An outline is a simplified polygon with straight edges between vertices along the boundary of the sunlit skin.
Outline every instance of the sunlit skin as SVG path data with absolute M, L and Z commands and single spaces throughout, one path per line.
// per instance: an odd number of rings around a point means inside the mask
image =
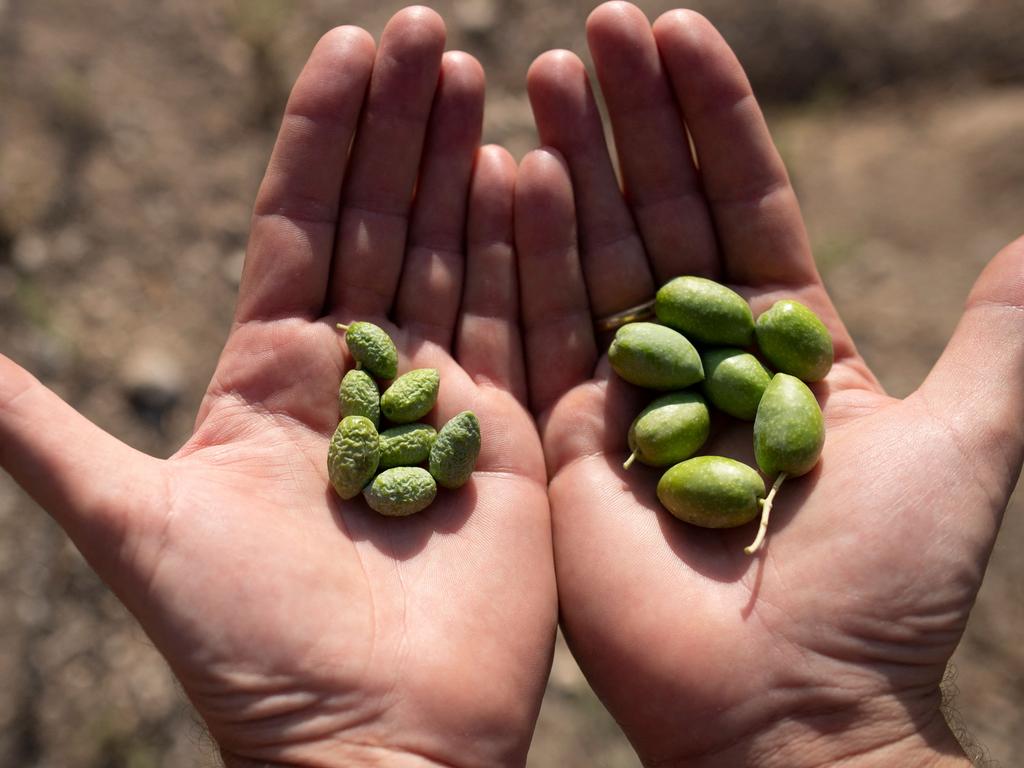
M 973 604 L 1005 505 L 1020 471 L 1024 316 L 1019 307 L 1024 280 L 1024 241 L 1005 248 L 981 276 L 952 342 L 928 379 L 905 401 L 888 397 L 858 354 L 817 274 L 793 191 L 738 61 L 709 22 L 693 12 L 671 11 L 651 26 L 637 7 L 609 2 L 591 14 L 587 29 L 591 55 L 609 114 L 625 192 L 617 185 L 582 61 L 566 50 L 544 53 L 530 69 L 529 90 L 543 148 L 523 160 L 517 189 L 517 226 L 531 403 L 538 416 L 548 466 L 562 627 L 588 678 L 648 766 L 968 765 L 940 714 L 939 684 Z M 659 284 L 676 274 L 698 274 L 726 282 L 748 298 L 756 316 L 780 298 L 797 298 L 822 316 L 835 342 L 836 363 L 825 380 L 813 386 L 828 423 L 824 453 L 816 470 L 781 486 L 764 550 L 753 559 L 744 553 L 757 524 L 722 532 L 682 525 L 659 506 L 654 492 L 660 472 L 638 465 L 623 471 L 629 422 L 651 397 L 611 374 L 604 351 L 610 339 L 593 334 L 593 320 L 642 303 Z M 706 449 L 753 463 L 750 424 L 719 416 Z M 693 139 L 698 175 L 683 126 Z
M 103 578 L 138 618 L 200 712 L 229 765 L 515 765 L 524 763 L 550 665 L 557 615 L 546 478 L 538 434 L 527 410 L 512 234 L 515 162 L 503 149 L 480 146 L 484 73 L 467 53 L 444 53 L 444 25 L 433 11 L 413 7 L 394 16 L 377 46 L 363 30 L 339 27 L 321 40 L 295 85 L 258 199 L 233 328 L 197 417 L 195 434 L 165 462 L 138 454 L 92 426 L 7 358 L 0 358 L 0 461 L 60 522 Z M 437 427 L 464 409 L 477 413 L 485 439 L 474 476 L 460 491 L 441 490 L 431 508 L 411 519 L 384 519 L 359 500 L 340 502 L 327 479 L 327 444 L 338 422 L 337 393 L 342 374 L 351 365 L 336 322 L 374 321 L 392 333 L 400 351 L 399 371 L 428 366 L 440 370 L 440 396 L 429 420 Z
M 147 631 L 204 719 L 229 766 L 522 766 L 540 706 L 559 618 L 585 673 L 648 766 L 966 765 L 938 710 L 938 684 L 974 599 L 1021 458 L 1024 242 L 1005 248 L 981 277 L 951 345 L 921 389 L 902 402 L 886 396 L 854 348 L 818 278 L 793 192 L 738 62 L 708 22 L 691 12 L 671 12 L 652 26 L 634 6 L 611 2 L 592 14 L 587 33 L 617 144 L 625 194 L 615 177 L 583 66 L 574 54 L 550 51 L 535 62 L 527 80 L 542 145 L 517 166 L 507 151 L 480 143 L 485 78 L 468 54 L 444 52 L 444 24 L 433 11 L 411 7 L 392 17 L 378 44 L 356 27 L 338 27 L 320 41 L 295 85 L 257 202 L 234 323 L 188 442 L 168 461 L 144 456 L 97 429 L 12 361 L 0 355 L 0 464 L 50 512 Z M 656 286 L 681 273 L 725 280 L 750 300 L 756 315 L 780 297 L 798 298 L 823 316 L 836 346 L 836 365 L 815 390 L 828 422 L 825 451 L 819 468 L 782 486 L 763 552 L 744 555 L 755 525 L 720 533 L 687 527 L 660 509 L 654 494 L 658 471 L 638 464 L 625 471 L 626 432 L 645 395 L 611 376 L 594 320 L 649 300 Z M 434 366 L 442 379 L 434 426 L 466 409 L 479 415 L 484 445 L 473 479 L 412 519 L 379 519 L 359 500 L 341 503 L 327 484 L 326 447 L 337 422 L 337 386 L 350 361 L 335 324 L 372 320 L 394 336 L 401 370 Z M 750 425 L 717 420 L 709 448 L 751 462 Z M 694 170 L 682 115 L 702 170 Z

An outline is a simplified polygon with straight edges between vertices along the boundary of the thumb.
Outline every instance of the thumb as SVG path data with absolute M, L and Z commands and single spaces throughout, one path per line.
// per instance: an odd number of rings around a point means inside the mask
M 929 408 L 952 432 L 962 449 L 1004 495 L 1008 495 L 1019 475 L 1024 447 L 1024 236 L 1003 249 L 986 267 L 972 289 L 964 312 L 947 347 L 917 394 L 923 397 Z
M 5 356 L 0 355 L 0 464 L 66 531 L 88 559 L 117 557 L 119 545 L 145 512 L 160 508 L 153 502 L 162 487 L 159 476 L 162 462 L 136 451 L 92 424 L 29 373 Z

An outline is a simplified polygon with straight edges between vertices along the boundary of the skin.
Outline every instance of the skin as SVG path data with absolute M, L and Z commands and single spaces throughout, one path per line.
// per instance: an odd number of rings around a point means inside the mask
M 1021 460 L 1024 240 L 1005 249 L 982 274 L 955 336 L 931 376 L 911 398 L 887 398 L 854 349 L 817 277 L 793 194 L 738 64 L 707 22 L 691 12 L 671 12 L 652 28 L 635 7 L 615 2 L 594 11 L 587 33 L 611 115 L 628 197 L 615 180 L 581 62 L 563 51 L 544 55 L 530 71 L 530 94 L 546 149 L 524 157 L 517 182 L 512 159 L 496 147 L 477 149 L 483 82 L 478 66 L 465 53 L 442 56 L 443 26 L 430 10 L 403 10 L 388 25 L 377 52 L 363 31 L 342 27 L 321 40 L 293 93 L 257 206 L 234 326 L 189 442 L 167 462 L 140 455 L 91 425 L 14 363 L 0 356 L 0 464 L 50 512 L 145 627 L 205 719 L 230 766 L 522 765 L 550 661 L 556 612 L 552 536 L 564 627 L 588 676 L 648 765 L 966 765 L 938 713 L 938 681 L 966 620 Z M 726 279 L 763 310 L 782 294 L 798 296 L 822 316 L 836 341 L 837 364 L 818 388 L 830 432 L 821 470 L 789 485 L 765 552 L 754 561 L 741 553 L 750 533 L 686 530 L 658 508 L 653 487 L 617 466 L 637 392 L 610 378 L 592 320 L 643 302 L 669 277 L 687 272 Z M 331 498 L 323 462 L 345 359 L 333 323 L 369 318 L 394 334 L 405 364 L 437 367 L 445 379 L 438 420 L 472 407 L 488 436 L 470 486 L 409 520 L 384 520 Z M 549 520 L 540 447 L 524 405 L 528 397 L 544 435 L 553 517 Z M 699 185 L 679 118 L 684 113 L 702 166 Z M 513 186 L 518 267 L 512 249 Z M 718 445 L 748 461 L 739 443 Z
M 378 45 L 357 27 L 335 28 L 319 42 L 295 85 L 258 198 L 233 327 L 200 410 L 192 438 L 168 461 L 141 455 L 93 426 L 15 363 L 0 355 L 0 464 L 48 510 L 140 622 L 169 663 L 231 766 L 490 766 L 523 764 L 553 653 L 556 618 L 549 512 L 540 442 L 527 409 L 512 243 L 514 160 L 498 147 L 480 147 L 484 82 L 480 65 L 466 53 L 444 53 L 445 25 L 430 9 L 410 7 L 391 18 Z M 468 407 L 477 414 L 487 437 L 474 476 L 463 490 L 441 494 L 427 511 L 408 519 L 386 519 L 368 510 L 361 498 L 342 503 L 327 484 L 326 447 L 337 423 L 337 385 L 351 364 L 334 323 L 374 321 L 395 338 L 403 368 L 437 367 L 445 383 L 434 413 L 438 425 Z
M 969 765 L 940 713 L 939 682 L 967 621 L 1022 457 L 1024 346 L 1024 239 L 1002 250 L 980 276 L 954 337 L 925 383 L 904 401 L 887 396 L 854 347 L 817 274 L 795 196 L 740 64 L 707 20 L 690 11 L 670 11 L 652 25 L 636 7 L 619 2 L 600 5 L 587 22 L 588 43 L 610 119 L 625 192 L 618 186 L 583 63 L 569 51 L 546 52 L 533 63 L 527 82 L 543 148 L 524 158 L 517 187 L 517 227 L 531 404 L 539 419 L 549 474 L 561 622 L 582 670 L 649 766 L 787 766 Z M 820 468 L 783 486 L 765 549 L 755 558 L 743 554 L 755 526 L 713 532 L 679 524 L 658 506 L 655 476 L 620 469 L 621 440 L 637 407 L 637 392 L 610 373 L 593 321 L 649 299 L 655 287 L 676 274 L 697 274 L 724 281 L 750 300 L 756 315 L 781 297 L 795 297 L 820 315 L 835 341 L 836 365 L 814 389 L 824 408 L 827 438 Z M 722 432 L 705 449 L 752 463 L 749 423 Z M 695 170 L 686 131 L 692 139 L 701 175 Z

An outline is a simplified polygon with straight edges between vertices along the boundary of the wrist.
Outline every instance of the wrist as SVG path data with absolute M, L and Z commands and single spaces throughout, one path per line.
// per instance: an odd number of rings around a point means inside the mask
M 425 756 L 380 746 L 362 745 L 347 745 L 338 747 L 328 755 L 318 755 L 310 760 L 301 758 L 284 762 L 263 760 L 237 756 L 221 751 L 221 757 L 224 768 L 327 768 L 335 766 L 342 768 L 452 768 L 451 764 L 433 760 Z
M 852 710 L 823 707 L 783 717 L 747 739 L 725 745 L 711 753 L 673 757 L 654 757 L 643 761 L 646 768 L 711 768 L 725 765 L 758 768 L 879 768 L 893 766 L 920 768 L 969 768 L 972 764 L 943 716 L 937 695 L 927 706 L 915 706 L 902 700 L 866 702 Z

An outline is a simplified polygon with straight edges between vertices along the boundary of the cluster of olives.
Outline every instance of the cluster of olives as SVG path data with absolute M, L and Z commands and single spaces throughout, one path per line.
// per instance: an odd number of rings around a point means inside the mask
M 823 379 L 833 363 L 832 339 L 822 321 L 808 308 L 794 300 L 780 300 L 755 320 L 748 304 L 738 293 L 710 279 L 689 276 L 674 278 L 657 292 L 653 308 L 658 322 L 631 322 L 619 328 L 609 350 L 610 363 L 618 375 L 632 384 L 669 393 L 655 399 L 634 420 L 627 435 L 630 454 L 624 465 L 628 469 L 635 460 L 654 467 L 669 467 L 656 487 L 659 500 L 675 517 L 701 527 L 720 528 L 740 526 L 762 514 L 756 540 L 744 550 L 752 555 L 763 543 L 773 498 L 784 480 L 808 473 L 819 460 L 824 441 L 824 422 L 819 405 L 806 383 Z M 769 494 L 759 473 L 742 462 L 722 456 L 695 456 L 711 432 L 708 403 L 734 418 L 753 422 L 754 453 L 758 466 L 766 476 L 775 478 Z M 773 376 L 750 350 L 756 346 L 763 358 L 776 372 Z M 700 391 L 686 388 L 700 384 Z
M 432 410 L 436 402 L 440 384 L 439 371 L 432 368 L 415 369 L 397 377 L 397 352 L 394 342 L 382 328 L 369 322 L 354 322 L 347 326 L 339 325 L 357 367 L 344 374 L 338 393 L 340 422 L 331 440 L 328 455 L 328 468 L 331 485 L 342 499 L 351 499 L 361 493 L 372 510 L 386 516 L 401 517 L 419 513 L 433 502 L 439 486 L 453 489 L 463 486 L 472 474 L 481 444 L 480 424 L 472 411 L 465 411 L 452 418 L 438 431 L 428 424 L 418 422 Z M 381 395 L 377 380 L 393 380 Z M 382 417 L 393 425 L 380 431 Z

